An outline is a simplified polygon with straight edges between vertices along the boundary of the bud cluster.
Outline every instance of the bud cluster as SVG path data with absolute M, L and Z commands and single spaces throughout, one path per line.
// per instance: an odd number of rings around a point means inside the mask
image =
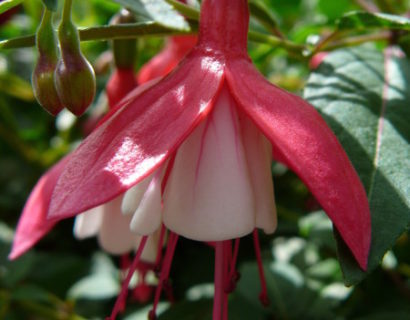
M 71 19 L 71 6 L 72 0 L 65 0 L 62 19 L 58 28 L 58 41 L 61 53 L 59 58 L 57 43 L 52 24 L 52 13 L 45 9 L 42 21 L 36 35 L 36 44 L 39 54 L 38 60 L 32 76 L 33 89 L 36 97 L 40 105 L 50 113 L 55 116 L 65 107 L 73 113 L 78 116 L 82 115 L 93 101 L 96 90 L 96 81 L 93 68 L 81 52 L 79 34 L 77 29 Z

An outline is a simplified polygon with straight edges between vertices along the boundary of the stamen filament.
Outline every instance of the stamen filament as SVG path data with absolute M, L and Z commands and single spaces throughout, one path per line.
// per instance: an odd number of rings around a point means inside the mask
M 111 314 L 108 320 L 115 320 L 121 308 L 121 304 L 122 306 L 126 298 L 130 281 L 136 269 L 145 246 L 148 236 L 143 236 L 141 240 L 137 251 L 134 259 L 130 267 L 127 275 L 124 281 L 123 281 L 120 293 L 118 296 Z
M 153 307 L 149 313 L 148 318 L 152 320 L 156 319 L 156 311 L 160 298 L 163 286 L 166 286 L 170 271 L 175 250 L 179 236 L 176 234 L 170 231 L 169 235 L 168 244 L 159 277 L 159 282 L 156 289 L 154 300 Z
M 164 240 L 166 231 L 166 228 L 164 224 L 162 224 L 160 234 L 160 238 L 159 238 L 157 254 L 155 264 L 155 269 L 159 269 L 160 265 L 162 261 L 162 249 L 164 244 Z
M 215 264 L 214 287 L 214 293 L 213 316 L 213 320 L 222 320 L 223 307 L 224 303 L 224 287 L 223 289 L 224 283 L 224 241 L 219 241 L 215 243 Z
M 266 281 L 263 267 L 261 254 L 259 238 L 257 229 L 254 229 L 253 234 L 254 245 L 255 251 L 258 267 L 259 274 L 261 285 L 261 292 L 259 296 L 259 299 L 263 306 L 267 307 L 270 303 L 267 291 Z

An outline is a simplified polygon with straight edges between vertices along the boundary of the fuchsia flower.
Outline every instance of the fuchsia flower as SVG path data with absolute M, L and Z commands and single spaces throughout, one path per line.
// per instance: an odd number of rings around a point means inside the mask
M 54 182 L 54 191 L 47 194 L 48 218 L 46 225 L 105 204 L 121 202 L 123 218 L 130 220 L 130 229 L 142 237 L 134 262 L 140 258 L 148 236 L 161 230 L 163 225 L 170 230 L 151 317 L 155 317 L 155 309 L 163 287 L 167 288 L 167 281 L 175 248 L 179 235 L 195 240 L 215 242 L 215 281 L 214 320 L 227 319 L 227 297 L 237 278 L 235 267 L 240 237 L 253 233 L 258 261 L 260 256 L 256 227 L 272 234 L 276 226 L 276 219 L 270 168 L 272 153 L 297 174 L 305 183 L 331 219 L 362 268 L 366 269 L 371 233 L 369 207 L 364 189 L 346 154 L 334 135 L 314 108 L 302 99 L 270 84 L 256 70 L 247 54 L 247 35 L 249 14 L 246 0 L 203 0 L 198 43 L 173 73 L 149 88 L 128 96 L 94 131 L 67 160 Z M 268 303 L 263 280 L 261 301 Z M 110 319 L 116 318 L 117 306 Z M 259 262 L 262 280 L 263 270 Z M 233 246 L 230 239 L 236 239 Z

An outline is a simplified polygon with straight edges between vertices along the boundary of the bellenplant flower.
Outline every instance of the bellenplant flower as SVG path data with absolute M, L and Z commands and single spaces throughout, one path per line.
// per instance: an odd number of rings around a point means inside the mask
M 249 14 L 246 0 L 204 0 L 202 3 L 198 43 L 175 71 L 149 88 L 127 98 L 79 147 L 67 161 L 51 196 L 48 214 L 49 223 L 71 217 L 90 209 L 121 198 L 123 215 L 132 217 L 129 228 L 143 237 L 134 261 L 139 259 L 148 236 L 164 226 L 170 230 L 165 255 L 162 260 L 160 277 L 150 318 L 155 318 L 155 309 L 163 287 L 167 288 L 172 259 L 179 236 L 215 243 L 215 291 L 213 319 L 218 320 L 228 318 L 227 297 L 237 279 L 235 267 L 240 237 L 253 233 L 260 274 L 262 279 L 262 302 L 267 303 L 266 288 L 264 283 L 256 227 L 270 234 L 276 226 L 273 186 L 270 176 L 270 163 L 273 155 L 295 172 L 308 187 L 330 218 L 362 268 L 366 269 L 371 236 L 370 213 L 365 191 L 347 156 L 334 135 L 314 108 L 302 99 L 275 86 L 265 80 L 253 66 L 247 53 L 247 35 Z M 120 295 L 110 319 L 114 319 L 118 310 L 117 305 L 124 297 Z

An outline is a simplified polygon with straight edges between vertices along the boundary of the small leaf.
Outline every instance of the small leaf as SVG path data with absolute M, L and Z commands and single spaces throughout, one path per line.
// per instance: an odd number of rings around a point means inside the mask
M 128 8 L 138 16 L 142 18 L 147 20 L 151 20 L 160 24 L 167 27 L 179 30 L 189 30 L 189 24 L 185 20 L 183 16 L 178 13 L 173 7 L 164 0 L 113 0 L 116 2 Z
M 337 21 L 337 25 L 340 30 L 355 29 L 383 28 L 391 29 L 406 30 L 410 30 L 410 19 L 405 17 L 382 13 L 356 12 L 350 12 Z
M 0 3 L 0 14 L 1 14 L 18 5 L 24 1 L 22 0 L 5 0 Z
M 68 293 L 68 296 L 75 299 L 93 299 L 97 300 L 102 299 L 108 299 L 116 296 L 120 292 L 120 287 L 118 273 L 111 261 L 109 257 L 101 253 L 99 253 L 93 256 L 93 257 L 91 274 L 86 277 L 81 279 L 72 286 Z
M 384 53 L 364 46 L 353 49 L 339 50 L 328 55 L 316 71 L 309 79 L 305 91 L 305 98 L 318 108 L 341 142 L 354 165 L 367 191 L 372 219 L 372 241 L 368 264 L 368 272 L 377 267 L 386 251 L 392 247 L 399 236 L 404 232 L 410 221 L 410 128 L 408 124 L 410 117 L 410 94 L 408 90 L 410 79 L 410 62 L 398 52 L 390 48 Z M 361 281 L 366 275 L 357 265 L 342 241 L 337 237 L 341 264 L 346 284 L 351 285 Z
M 58 0 L 42 0 L 43 3 L 46 8 L 51 11 L 57 11 L 58 5 Z

